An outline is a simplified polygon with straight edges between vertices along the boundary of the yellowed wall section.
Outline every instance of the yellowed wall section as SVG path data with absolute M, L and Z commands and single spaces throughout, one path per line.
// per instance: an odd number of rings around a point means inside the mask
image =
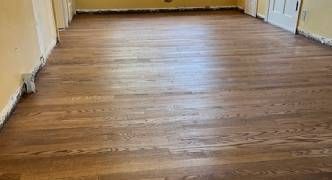
M 258 0 L 258 6 L 257 13 L 260 17 L 264 17 L 265 18 L 267 14 L 268 4 L 268 0 Z
M 237 4 L 240 9 L 244 9 L 245 7 L 245 0 L 238 0 Z
M 173 0 L 173 2 L 169 3 L 165 3 L 164 0 L 76 0 L 76 5 L 77 9 L 126 9 L 149 8 L 165 8 L 188 7 L 194 7 L 215 6 L 237 6 L 237 0 Z
M 10 97 L 14 95 L 16 91 L 21 85 L 21 77 L 22 73 L 32 72 L 34 68 L 40 64 L 40 54 L 41 54 L 39 46 L 37 33 L 35 25 L 34 13 L 33 9 L 32 0 L 1 0 L 0 11 L 0 113 L 9 102 Z M 49 33 L 51 34 L 55 31 Z
M 302 8 L 301 10 L 302 12 L 306 10 L 309 11 L 305 20 L 301 18 L 300 17 L 299 25 L 299 29 L 313 34 L 323 36 L 332 39 L 332 22 L 331 24 L 332 18 L 332 0 L 303 0 Z M 300 15 L 303 16 L 303 13 Z

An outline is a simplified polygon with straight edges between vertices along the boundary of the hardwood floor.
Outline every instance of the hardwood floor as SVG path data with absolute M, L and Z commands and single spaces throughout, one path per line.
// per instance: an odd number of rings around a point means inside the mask
M 62 43 L 53 52 L 46 67 L 39 76 L 37 94 L 24 98 L 5 127 L 0 133 L 0 179 L 51 179 L 70 180 L 83 179 L 87 180 L 156 179 L 229 179 L 233 180 L 286 179 L 309 180 L 332 179 L 332 49 L 300 36 L 295 36 L 285 31 L 235 11 L 213 12 L 194 12 L 147 14 L 77 15 L 68 30 L 61 33 Z

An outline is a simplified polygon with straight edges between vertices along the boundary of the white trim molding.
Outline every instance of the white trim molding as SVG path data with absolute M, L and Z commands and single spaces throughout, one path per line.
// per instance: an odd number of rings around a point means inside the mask
M 321 43 L 332 47 L 332 38 L 328 38 L 321 35 L 319 35 L 314 33 L 308 32 L 302 29 L 298 28 L 298 33 L 306 37 L 320 42 Z

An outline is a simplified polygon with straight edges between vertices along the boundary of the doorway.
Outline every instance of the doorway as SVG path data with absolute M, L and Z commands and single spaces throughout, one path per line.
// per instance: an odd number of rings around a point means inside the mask
M 270 0 L 269 3 L 267 21 L 272 24 L 278 26 L 291 32 L 296 33 L 298 21 L 298 19 L 302 0 Z

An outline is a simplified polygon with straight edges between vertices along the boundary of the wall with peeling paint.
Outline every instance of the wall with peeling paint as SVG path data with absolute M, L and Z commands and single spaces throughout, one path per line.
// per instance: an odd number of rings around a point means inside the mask
M 0 8 L 0 84 L 0 126 L 4 118 L 5 114 L 10 110 L 12 105 L 13 105 L 19 89 L 22 85 L 22 73 L 30 73 L 41 64 L 40 57 L 42 53 L 39 46 L 35 19 L 32 0 L 2 0 Z M 55 29 L 53 16 L 49 16 L 52 12 L 50 0 L 43 0 L 42 2 L 45 7 L 41 11 L 46 22 L 44 25 L 46 25 L 45 37 L 42 41 L 46 44 L 55 41 L 56 37 L 56 33 Z
M 237 3 L 237 4 L 240 9 L 244 9 L 245 7 L 245 0 L 238 0 Z

